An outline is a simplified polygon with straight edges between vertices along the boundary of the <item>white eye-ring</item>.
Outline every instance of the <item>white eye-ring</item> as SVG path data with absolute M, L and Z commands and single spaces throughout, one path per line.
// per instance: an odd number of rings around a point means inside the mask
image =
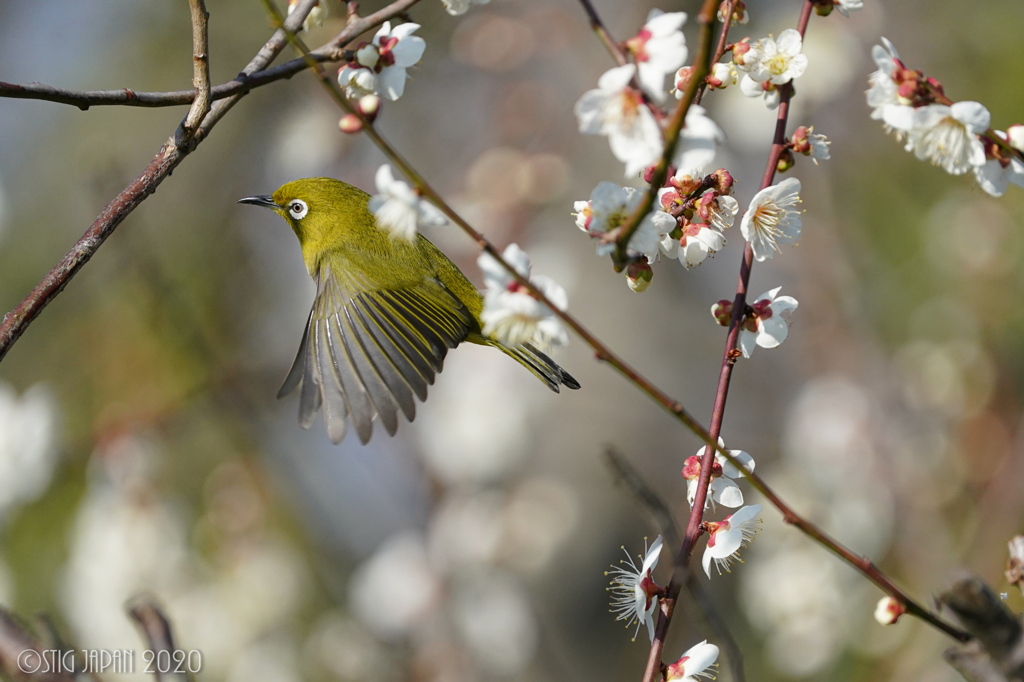
M 288 206 L 288 211 L 293 218 L 297 220 L 304 218 L 308 212 L 308 207 L 306 203 L 299 199 L 293 199 Z

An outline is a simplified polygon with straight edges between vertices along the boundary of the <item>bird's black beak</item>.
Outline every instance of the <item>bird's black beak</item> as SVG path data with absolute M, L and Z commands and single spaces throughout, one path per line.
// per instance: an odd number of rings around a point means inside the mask
M 253 196 L 240 199 L 237 203 L 245 204 L 249 204 L 262 207 L 274 209 L 280 209 L 281 207 L 275 203 L 272 196 L 266 195 L 261 195 L 259 196 Z

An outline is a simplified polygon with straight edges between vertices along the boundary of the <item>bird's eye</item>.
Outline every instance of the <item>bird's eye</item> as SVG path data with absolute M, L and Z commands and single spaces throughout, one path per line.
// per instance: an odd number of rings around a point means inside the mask
M 288 207 L 288 210 L 291 216 L 296 219 L 302 219 L 308 213 L 308 206 L 304 201 L 296 199 L 291 202 Z

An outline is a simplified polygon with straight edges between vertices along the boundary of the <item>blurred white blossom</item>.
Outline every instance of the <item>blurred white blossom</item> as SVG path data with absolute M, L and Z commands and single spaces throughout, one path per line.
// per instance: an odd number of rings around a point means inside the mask
M 664 85 L 665 77 L 677 71 L 686 61 L 688 54 L 685 37 L 681 29 L 688 16 L 683 12 L 665 13 L 655 8 L 650 11 L 646 22 L 637 35 L 623 44 L 633 56 L 638 68 L 638 79 L 642 88 L 657 101 L 663 101 L 666 96 Z
M 57 412 L 54 400 L 48 388 L 42 385 L 37 385 L 30 388 L 19 398 L 13 388 L 0 382 L 0 517 L 18 505 L 34 500 L 46 490 L 50 482 L 58 454 L 56 443 Z
M 530 342 L 542 351 L 557 346 L 568 346 L 568 335 L 561 322 L 549 308 L 531 295 L 497 260 L 485 251 L 478 257 L 478 265 L 483 273 L 487 289 L 484 295 L 484 309 L 481 316 L 484 325 L 483 332 L 511 348 Z M 560 310 L 565 310 L 567 306 L 567 297 L 564 289 L 552 279 L 544 276 L 531 276 L 531 264 L 528 256 L 517 244 L 510 244 L 503 253 L 503 257 L 522 277 L 526 278 Z
M 598 81 L 598 88 L 587 92 L 577 101 L 574 110 L 578 119 L 580 133 L 607 136 L 614 156 L 626 164 L 625 177 L 633 177 L 646 167 L 656 162 L 664 150 L 661 129 L 652 112 L 644 102 L 641 93 L 630 85 L 637 71 L 636 65 L 629 64 L 606 71 Z
M 376 217 L 378 225 L 390 232 L 393 237 L 403 239 L 411 243 L 415 241 L 419 225 L 441 226 L 447 223 L 445 216 L 434 206 L 419 196 L 414 189 L 404 182 L 394 178 L 390 165 L 384 164 L 378 168 L 375 178 L 378 194 L 370 198 L 368 204 L 369 209 Z
M 851 12 L 861 11 L 863 8 L 863 0 L 835 0 L 835 6 L 836 10 L 846 17 L 850 17 Z
M 391 537 L 379 546 L 373 555 L 356 569 L 349 582 L 349 602 L 353 612 L 379 637 L 385 640 L 395 640 L 406 635 L 425 618 L 437 604 L 441 596 L 441 583 L 429 560 L 423 537 L 417 533 L 406 532 Z
M 472 5 L 483 5 L 488 4 L 491 0 L 442 0 L 446 10 L 450 15 L 457 16 L 466 13 Z

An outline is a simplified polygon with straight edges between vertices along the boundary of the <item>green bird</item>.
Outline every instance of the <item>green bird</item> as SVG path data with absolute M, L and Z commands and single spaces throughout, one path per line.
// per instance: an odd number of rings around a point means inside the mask
M 411 422 L 415 416 L 415 396 L 424 401 L 449 349 L 465 341 L 494 347 L 516 360 L 557 393 L 561 385 L 578 390 L 579 383 L 545 354 L 528 343 L 511 348 L 482 333 L 483 298 L 456 265 L 419 233 L 412 242 L 396 237 L 380 227 L 368 206 L 370 196 L 360 189 L 331 178 L 307 178 L 285 184 L 272 195 L 242 198 L 238 202 L 269 208 L 284 217 L 298 238 L 307 270 L 318 288 L 297 356 L 279 392 L 279 399 L 300 387 L 299 422 L 306 429 L 323 406 L 328 435 L 335 445 L 343 439 L 349 414 L 362 444 L 371 440 L 374 417 L 378 417 L 389 435 L 397 432 L 399 411 Z

